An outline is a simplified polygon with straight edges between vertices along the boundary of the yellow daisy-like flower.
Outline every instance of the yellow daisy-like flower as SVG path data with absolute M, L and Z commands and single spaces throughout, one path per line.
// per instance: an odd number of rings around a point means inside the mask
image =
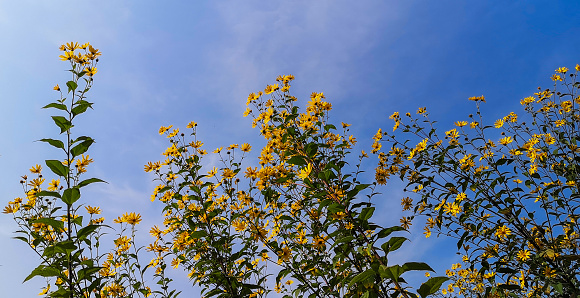
M 31 173 L 36 174 L 41 174 L 42 167 L 41 166 L 37 164 L 38 165 L 33 166 L 30 170 Z
M 520 250 L 517 254 L 517 256 L 518 260 L 524 262 L 529 259 L 530 259 L 530 252 L 526 249 L 522 250 Z
M 278 84 L 273 84 L 275 85 L 269 85 L 265 88 L 264 93 L 268 95 L 269 94 L 270 94 L 279 89 L 279 88 Z
M 161 126 L 159 130 L 159 135 L 161 135 L 173 127 L 173 125 L 171 125 L 167 127 Z
M 242 152 L 250 152 L 251 150 L 251 145 L 247 143 L 245 143 L 241 145 L 241 148 L 240 148 Z
M 211 177 L 210 178 L 215 176 L 216 175 L 218 171 L 217 167 L 213 167 L 212 170 L 211 170 L 207 173 L 207 177 Z
M 195 121 L 191 121 L 191 123 L 190 121 L 186 127 L 187 128 L 193 128 L 198 125 L 197 124 Z
M 312 164 L 309 163 L 308 166 L 300 170 L 300 173 L 298 175 L 299 178 L 303 180 L 307 178 L 310 174 L 312 170 Z
M 506 145 L 507 145 L 513 142 L 513 140 L 511 136 L 506 136 L 508 137 L 501 138 L 499 141 L 500 144 L 505 146 Z
M 122 216 L 125 217 L 125 221 L 129 224 L 131 225 L 135 225 L 140 223 L 142 219 L 141 218 L 141 214 L 132 212 L 128 214 L 127 213 Z
M 88 74 L 86 75 L 92 76 L 96 74 L 97 72 L 97 68 L 95 67 L 86 67 L 84 71 Z
M 496 128 L 501 128 L 504 124 L 504 123 L 503 119 L 499 119 L 495 121 L 494 126 Z
M 101 212 L 101 211 L 100 207 L 98 207 L 86 206 L 85 208 L 89 214 L 100 214 Z
M 38 295 L 40 296 L 44 295 L 48 293 L 50 289 L 50 284 L 48 284 L 47 287 L 42 290 Z
M 236 174 L 235 172 L 228 168 L 227 168 L 223 170 L 222 177 L 225 179 L 232 179 Z
M 53 179 L 52 180 L 49 184 L 48 189 L 47 187 L 48 191 L 57 191 L 59 186 L 60 181 L 58 178 L 57 180 Z
M 456 125 L 454 126 L 462 127 L 467 125 L 469 123 L 466 121 L 458 121 L 454 123 Z
M 495 232 L 495 236 L 497 237 L 501 240 L 506 239 L 510 234 L 511 236 L 511 231 L 508 226 L 503 225 L 499 227 L 498 227 Z
M 469 97 L 468 99 L 471 101 L 476 101 L 476 102 L 480 101 L 485 102 L 485 98 L 482 94 L 482 96 Z

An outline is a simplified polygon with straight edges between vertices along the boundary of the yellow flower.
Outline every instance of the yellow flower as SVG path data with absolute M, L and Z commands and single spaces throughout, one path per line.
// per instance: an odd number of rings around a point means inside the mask
M 312 244 L 314 248 L 319 249 L 324 249 L 325 247 L 326 240 L 328 237 L 329 236 L 324 237 L 316 236 L 312 239 Z
M 92 76 L 96 74 L 97 72 L 97 68 L 95 67 L 86 67 L 84 71 L 90 76 Z
M 100 207 L 98 207 L 86 206 L 85 208 L 89 214 L 100 214 L 101 212 L 101 211 Z
M 553 75 L 552 75 L 551 79 L 554 81 L 563 81 L 562 77 L 559 75 L 555 74 Z
M 38 165 L 33 166 L 30 170 L 31 173 L 36 174 L 41 174 L 42 167 L 41 166 L 37 164 Z
M 561 73 L 565 74 L 568 70 L 569 69 L 565 67 L 561 67 L 557 69 L 556 68 L 555 72 L 560 73 Z
M 485 278 L 483 279 L 488 279 L 494 277 L 496 273 L 494 272 L 487 272 L 489 273 L 485 273 L 483 277 Z
M 225 179 L 232 179 L 236 174 L 235 172 L 228 168 L 227 168 L 223 170 L 222 177 Z
M 40 296 L 44 295 L 48 293 L 50 289 L 50 284 L 48 284 L 47 287 L 42 290 L 38 295 Z
M 61 61 L 65 61 L 73 59 L 74 56 L 75 58 L 74 52 L 71 52 L 65 51 L 64 55 L 59 55 L 59 57 Z
M 141 215 L 138 213 L 131 212 L 131 213 L 123 215 L 125 218 L 125 220 L 128 224 L 133 225 L 139 224 L 141 221 Z
M 336 220 L 343 220 L 346 216 L 345 212 L 339 211 L 337 212 L 333 214 L 332 213 L 332 218 Z
M 529 172 L 529 174 L 533 174 L 537 172 L 537 166 L 536 164 L 532 164 L 530 167 Z
M 462 127 L 467 125 L 469 123 L 466 121 L 458 121 L 454 123 L 456 124 L 455 125 L 459 127 Z
M 400 219 L 401 227 L 403 227 L 405 229 L 409 229 L 410 225 L 412 224 L 411 222 L 411 218 L 409 217 L 402 217 L 404 218 Z
M 580 71 L 580 64 L 577 64 L 575 68 L 576 71 Z
M 57 191 L 59 186 L 60 181 L 58 178 L 57 180 L 53 179 L 52 180 L 49 185 L 47 189 L 50 191 Z
M 309 163 L 308 166 L 300 170 L 300 173 L 298 175 L 299 178 L 303 180 L 307 178 L 310 174 L 312 170 L 312 164 Z
M 73 51 L 77 49 L 80 49 L 80 47 L 78 43 L 76 42 L 72 43 L 74 42 L 68 42 L 70 43 L 66 43 L 65 47 L 70 51 Z
M 431 229 L 430 231 L 429 227 L 425 226 L 427 227 L 424 227 L 424 233 L 426 238 L 429 238 L 431 235 Z
M 126 213 L 114 220 L 114 223 L 123 223 L 123 222 L 127 223 L 131 225 L 135 225 L 140 223 L 141 219 L 141 215 L 137 213 L 131 212 L 132 213 Z
M 266 94 L 270 94 L 279 89 L 279 88 L 278 84 L 273 84 L 275 85 L 269 85 L 265 88 L 264 93 Z
M 499 238 L 501 240 L 506 239 L 510 234 L 511 236 L 511 231 L 507 226 L 503 225 L 499 227 L 498 227 L 495 232 L 495 236 Z
M 240 148 L 242 152 L 250 152 L 251 150 L 251 145 L 247 143 L 245 143 L 241 145 L 241 148 Z
M 160 169 L 161 167 L 161 165 L 159 161 L 158 162 L 152 163 L 153 162 L 148 162 L 148 164 L 144 166 L 144 170 L 147 172 L 151 172 L 151 171 Z
M 404 211 L 409 210 L 412 208 L 412 201 L 413 201 L 410 197 L 406 197 L 401 200 L 401 206 L 402 206 Z
M 480 101 L 485 102 L 485 98 L 482 94 L 482 96 L 476 97 L 469 97 L 468 99 L 471 101 L 477 101 L 475 102 Z
M 499 119 L 495 121 L 494 126 L 496 128 L 501 128 L 504 124 L 504 123 L 503 119 Z
M 530 97 L 527 97 L 521 100 L 520 103 L 522 105 L 524 105 L 532 103 L 536 100 L 535 99 L 533 96 L 528 96 Z
M 166 179 L 168 181 L 172 181 L 176 179 L 178 177 L 173 173 L 168 173 Z
M 284 261 L 289 261 L 292 256 L 291 250 L 287 247 L 284 247 L 278 252 L 279 260 L 286 262 Z
M 217 173 L 218 171 L 217 167 L 213 167 L 212 170 L 211 170 L 207 173 L 207 177 L 212 178 L 210 177 L 214 177 Z
M 60 91 L 60 88 L 58 84 L 52 88 L 54 89 L 52 90 L 59 91 Z
M 517 254 L 517 256 L 518 260 L 524 262 L 529 259 L 530 259 L 530 252 L 526 249 L 522 250 L 520 250 Z
M 171 125 L 167 127 L 161 126 L 159 130 L 159 135 L 161 135 L 167 131 L 174 126 L 172 125 Z
M 197 124 L 195 121 L 194 121 L 192 121 L 188 123 L 186 127 L 187 128 L 193 128 L 198 125 Z
M 507 145 L 514 141 L 513 140 L 511 136 L 506 136 L 508 137 L 501 138 L 499 141 L 500 144 L 505 146 L 506 145 Z
M 126 236 L 122 236 L 115 240 L 114 241 L 115 245 L 119 252 L 123 252 L 128 250 L 131 246 L 131 239 Z

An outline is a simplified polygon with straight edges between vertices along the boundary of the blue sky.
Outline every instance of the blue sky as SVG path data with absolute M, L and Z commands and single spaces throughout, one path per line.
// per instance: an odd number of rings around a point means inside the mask
M 152 176 L 142 171 L 145 162 L 159 160 L 167 142 L 156 133 L 160 126 L 172 124 L 183 127 L 192 119 L 199 123 L 198 133 L 208 149 L 244 142 L 260 145 L 260 138 L 243 115 L 247 94 L 262 89 L 280 74 L 295 74 L 292 90 L 295 96 L 304 99 L 313 91 L 324 92 L 334 108 L 331 116 L 334 121 L 352 123 L 351 131 L 359 138 L 359 149 L 368 149 L 376 129 L 393 127 L 388 117 L 393 111 L 411 112 L 424 105 L 445 128 L 473 111 L 474 105 L 466 100 L 471 96 L 486 95 L 483 111 L 491 121 L 512 111 L 521 111 L 518 100 L 533 93 L 536 87 L 550 85 L 549 77 L 558 66 L 571 68 L 580 62 L 580 3 L 573 1 L 334 1 L 77 1 L 73 4 L 64 1 L 0 0 L 0 91 L 1 116 L 0 121 L 0 184 L 3 205 L 21 194 L 19 179 L 34 164 L 42 164 L 45 159 L 62 158 L 56 150 L 34 140 L 58 135 L 50 118 L 52 111 L 40 109 L 58 96 L 51 87 L 67 82 L 67 64 L 58 60 L 60 44 L 72 41 L 89 42 L 103 52 L 89 100 L 96 104 L 77 124 L 76 133 L 92 136 L 97 142 L 88 153 L 95 161 L 88 170 L 90 174 L 108 181 L 107 185 L 93 185 L 84 192 L 82 201 L 102 207 L 109 220 L 127 211 L 140 212 L 146 219 L 141 228 L 145 233 L 149 226 L 160 222 L 160 205 L 150 203 L 149 197 L 153 187 Z M 42 279 L 20 283 L 39 262 L 31 250 L 19 241 L 10 239 L 17 226 L 8 215 L 0 217 L 0 292 L 9 297 L 35 297 L 43 283 Z M 452 241 L 422 237 L 420 226 L 413 226 L 412 242 L 396 258 L 402 261 L 426 261 L 442 272 L 457 260 Z M 376 202 L 382 211 L 376 221 L 386 224 L 397 224 L 401 215 L 399 202 L 403 194 L 401 184 L 393 183 Z M 182 274 L 176 278 L 186 297 L 197 297 L 199 290 L 186 287 Z

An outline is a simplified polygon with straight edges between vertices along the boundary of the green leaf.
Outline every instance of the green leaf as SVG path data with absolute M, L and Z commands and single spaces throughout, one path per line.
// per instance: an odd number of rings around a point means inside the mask
M 84 180 L 79 183 L 78 183 L 77 187 L 79 188 L 83 187 L 92 183 L 101 182 L 107 183 L 106 181 L 96 178 L 91 178 Z
M 80 280 L 89 279 L 85 277 L 89 277 L 100 270 L 102 268 L 98 267 L 91 267 L 87 268 L 84 268 L 79 270 L 78 272 L 78 276 L 79 280 Z
M 23 283 L 27 281 L 36 276 L 51 277 L 57 277 L 61 275 L 61 271 L 55 268 L 46 266 L 44 265 L 40 265 L 32 271 L 30 275 L 26 277 Z
M 292 156 L 287 162 L 288 164 L 299 165 L 303 165 L 308 164 L 303 156 L 295 155 L 296 156 Z
M 400 275 L 404 272 L 401 266 L 397 265 L 386 267 L 385 265 L 381 265 L 379 269 L 379 273 L 382 278 L 387 278 L 393 280 L 397 280 L 398 282 Z
M 57 126 L 61 129 L 61 134 L 69 129 L 73 127 L 72 123 L 62 116 L 52 116 L 52 118 Z
M 45 160 L 46 164 L 52 171 L 54 173 L 59 176 L 63 177 L 67 177 L 69 169 L 68 168 L 68 167 L 63 165 L 61 161 L 55 160 Z
M 427 297 L 429 295 L 433 294 L 438 291 L 442 284 L 450 278 L 447 277 L 432 277 L 434 278 L 430 278 L 427 282 L 423 283 L 417 291 L 419 295 L 423 298 Z
M 53 146 L 57 148 L 63 149 L 63 150 L 65 149 L 64 146 L 63 142 L 59 140 L 49 139 L 42 139 L 38 141 L 46 142 Z
M 393 232 L 400 231 L 405 231 L 405 229 L 403 227 L 399 226 L 392 226 L 394 227 L 385 228 L 380 231 L 377 235 L 377 237 L 378 239 L 387 237 L 389 235 Z
M 50 191 L 41 191 L 35 194 L 37 195 L 35 196 L 40 197 L 55 197 L 59 198 L 61 197 L 59 193 L 58 192 Z
M 373 214 L 375 209 L 374 207 L 365 207 L 361 212 L 359 216 L 360 219 L 365 221 L 372 217 Z
M 404 237 L 392 237 L 388 242 L 384 243 L 381 247 L 385 253 L 390 253 L 388 252 L 394 251 L 401 247 L 404 242 L 408 239 Z
M 62 221 L 56 220 L 52 218 L 41 218 L 39 219 L 33 220 L 32 223 L 39 223 L 44 224 L 50 226 L 56 231 L 63 231 L 64 229 L 64 224 Z
M 27 238 L 20 236 L 15 236 L 17 237 L 13 237 L 11 238 L 16 239 L 24 241 L 25 243 L 29 243 Z
M 89 139 L 82 142 L 71 149 L 71 153 L 73 157 L 79 156 L 87 151 L 89 148 L 94 142 L 94 140 L 93 139 Z
M 349 283 L 349 287 L 351 287 L 355 284 L 359 282 L 364 281 L 366 280 L 374 277 L 376 273 L 375 272 L 373 269 L 367 269 L 367 270 L 359 274 L 352 279 Z
M 68 88 L 68 92 L 70 93 L 71 91 L 75 91 L 78 86 L 74 81 L 68 81 L 66 84 Z
M 79 114 L 81 114 L 85 112 L 88 108 L 92 108 L 92 103 L 83 100 L 76 102 L 77 106 L 72 109 L 71 112 L 73 116 L 73 117 Z
M 78 187 L 74 187 L 72 188 L 71 188 L 64 190 L 62 197 L 62 201 L 68 205 L 72 205 L 75 202 L 80 198 L 80 191 Z
M 57 254 L 67 254 L 77 249 L 77 246 L 71 241 L 66 241 L 58 242 L 53 245 L 46 247 L 43 253 L 43 256 L 46 257 L 50 258 L 56 255 Z
M 100 225 L 89 225 L 79 230 L 76 237 L 81 241 L 85 239 L 93 233 L 96 229 L 100 227 Z
M 194 232 L 189 235 L 190 239 L 198 239 L 207 236 L 207 232 L 203 231 L 204 230 L 199 230 Z
M 67 111 L 67 106 L 63 104 L 55 103 L 51 103 L 43 107 L 43 109 L 50 108 L 54 108 L 62 110 Z
M 553 289 L 557 291 L 558 293 L 562 294 L 563 292 L 563 287 L 562 283 L 557 283 L 559 284 L 554 284 L 552 285 Z
M 402 268 L 404 271 L 405 272 L 414 270 L 429 271 L 435 272 L 428 264 L 421 262 L 408 262 L 404 264 L 403 263 Z

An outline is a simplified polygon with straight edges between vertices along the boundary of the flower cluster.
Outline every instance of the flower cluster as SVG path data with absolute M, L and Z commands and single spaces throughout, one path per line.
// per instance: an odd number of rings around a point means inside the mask
M 381 140 L 391 148 L 391 152 L 373 151 L 378 157 L 377 173 L 383 173 L 389 168 L 388 175 L 377 175 L 376 182 L 384 185 L 390 174 L 396 174 L 408 182 L 407 189 L 411 188 L 419 197 L 412 206 L 408 198 L 402 204 L 407 210 L 413 210 L 413 215 L 400 220 L 405 228 L 415 216 L 426 216 L 425 236 L 430 237 L 433 231 L 458 238 L 458 246 L 469 259 L 470 273 L 461 270 L 462 280 L 477 285 L 472 290 L 481 293 L 488 292 L 533 296 L 572 296 L 580 294 L 578 251 L 580 247 L 578 184 L 580 180 L 578 165 L 580 151 L 576 126 L 580 117 L 580 83 L 577 79 L 580 69 L 578 64 L 572 74 L 567 67 L 558 68 L 552 77 L 554 89 L 538 88 L 538 92 L 520 101 L 526 114 L 520 115 L 512 112 L 486 126 L 479 106 L 486 101 L 483 96 L 468 98 L 476 102 L 477 112 L 466 120 L 455 121 L 455 127 L 439 135 L 435 121 L 431 121 L 425 108 L 418 109 L 418 119 L 408 115 L 410 123 L 404 123 L 396 113 L 391 118 L 395 120 L 395 127 L 401 126 L 405 135 L 383 134 Z M 408 140 L 415 138 L 421 141 L 414 147 L 407 146 Z M 473 269 L 480 273 L 476 279 Z M 451 284 L 447 292 L 456 286 Z

